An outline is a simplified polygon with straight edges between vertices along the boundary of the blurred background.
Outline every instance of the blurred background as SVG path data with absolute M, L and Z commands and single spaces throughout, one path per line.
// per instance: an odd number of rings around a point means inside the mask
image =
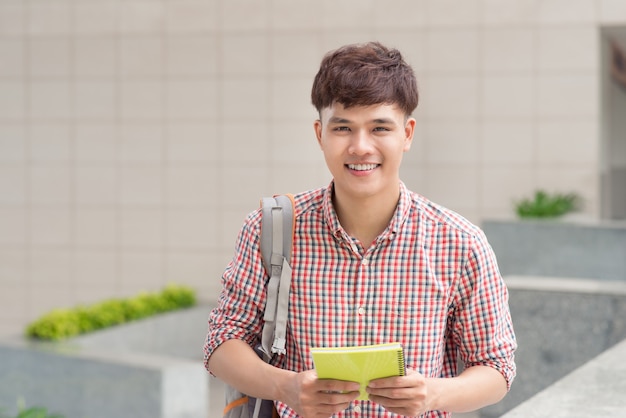
M 421 93 L 414 146 L 404 159 L 403 178 L 408 187 L 480 224 L 486 219 L 514 216 L 512 201 L 539 189 L 580 193 L 585 203 L 580 216 L 593 220 L 626 218 L 626 88 L 611 76 L 613 40 L 626 49 L 626 2 L 619 0 L 388 0 L 383 4 L 370 0 L 260 0 L 0 0 L 0 335 L 21 333 L 25 324 L 50 309 L 157 289 L 172 281 L 193 286 L 204 301 L 216 300 L 222 270 L 231 256 L 236 235 L 245 215 L 256 208 L 262 195 L 300 191 L 326 185 L 330 179 L 311 127 L 316 115 L 309 96 L 312 79 L 325 52 L 346 43 L 377 40 L 400 49 L 416 71 Z

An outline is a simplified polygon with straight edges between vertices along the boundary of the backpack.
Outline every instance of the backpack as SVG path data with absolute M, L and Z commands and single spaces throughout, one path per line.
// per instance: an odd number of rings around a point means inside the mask
M 289 195 L 279 195 L 272 197 L 266 197 L 261 200 L 262 217 L 260 247 L 263 262 L 270 279 L 267 285 L 267 296 L 264 317 L 264 325 L 260 344 L 254 349 L 265 362 L 269 363 L 274 354 L 283 355 L 287 353 L 285 349 L 289 299 L 289 293 L 291 281 L 291 255 L 295 214 L 293 196 Z M 273 400 L 256 399 L 241 392 L 229 385 L 225 385 L 225 406 L 222 418 L 267 418 L 278 417 Z

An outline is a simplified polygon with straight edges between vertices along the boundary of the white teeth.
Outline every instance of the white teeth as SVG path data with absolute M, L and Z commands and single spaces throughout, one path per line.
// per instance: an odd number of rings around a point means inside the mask
M 371 170 L 377 167 L 377 164 L 348 164 L 348 167 L 353 170 L 360 171 L 364 171 Z

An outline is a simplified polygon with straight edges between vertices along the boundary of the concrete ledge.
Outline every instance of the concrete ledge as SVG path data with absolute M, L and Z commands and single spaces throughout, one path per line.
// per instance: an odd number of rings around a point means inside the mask
M 626 221 L 605 221 L 601 222 L 566 220 L 529 220 L 503 219 L 501 220 L 487 220 L 482 223 L 482 227 L 497 257 L 500 270 L 504 276 L 517 275 L 575 278 L 590 278 L 608 280 L 626 281 Z
M 202 344 L 209 307 L 202 305 L 191 309 L 182 310 L 75 338 L 59 343 L 36 342 L 19 337 L 5 338 L 0 343 L 0 403 L 10 413 L 16 413 L 16 401 L 23 397 L 30 406 L 42 406 L 67 418 L 107 418 L 116 417 L 149 418 L 195 418 L 208 416 L 209 377 L 202 364 Z
M 500 417 L 576 369 L 622 341 L 626 338 L 626 283 L 598 280 L 529 276 L 506 276 L 505 280 L 510 292 L 510 306 L 519 346 L 516 356 L 517 375 L 510 392 L 501 403 L 480 410 L 480 417 Z M 602 416 L 592 414 L 587 416 Z
M 504 415 L 503 418 L 538 418 L 549 417 L 556 418 L 587 417 L 617 417 L 624 416 L 626 409 L 626 352 L 626 339 L 612 348 L 582 366 Z

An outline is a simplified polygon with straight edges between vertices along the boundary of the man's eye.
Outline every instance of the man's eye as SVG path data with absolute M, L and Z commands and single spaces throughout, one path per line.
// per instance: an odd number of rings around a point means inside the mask
M 377 127 L 373 129 L 375 130 L 373 131 L 386 132 L 391 130 L 385 127 Z
M 349 131 L 349 128 L 346 126 L 339 126 L 334 128 L 334 131 Z

